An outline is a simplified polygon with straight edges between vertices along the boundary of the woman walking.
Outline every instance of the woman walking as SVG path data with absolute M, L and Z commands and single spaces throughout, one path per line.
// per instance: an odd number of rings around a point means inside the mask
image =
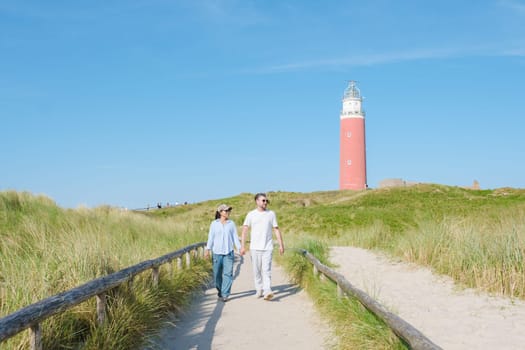
M 241 247 L 239 240 L 235 223 L 229 219 L 229 214 L 233 208 L 225 204 L 221 204 L 217 209 L 214 221 L 211 222 L 209 232 L 205 255 L 208 258 L 210 250 L 212 251 L 213 269 L 213 276 L 219 299 L 224 302 L 228 301 L 231 290 L 233 279 L 234 249 L 234 245 L 239 252 Z

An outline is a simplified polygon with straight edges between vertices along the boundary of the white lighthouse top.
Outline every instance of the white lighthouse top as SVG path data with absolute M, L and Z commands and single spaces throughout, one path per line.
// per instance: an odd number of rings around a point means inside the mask
M 354 118 L 364 118 L 365 114 L 362 108 L 362 99 L 360 91 L 357 87 L 355 81 L 351 80 L 348 86 L 345 90 L 343 100 L 343 107 L 340 116 L 341 119 Z
M 353 79 L 349 83 L 348 87 L 345 90 L 344 95 L 344 99 L 352 98 L 357 99 L 361 99 L 361 97 L 360 90 L 357 88 L 356 83 Z

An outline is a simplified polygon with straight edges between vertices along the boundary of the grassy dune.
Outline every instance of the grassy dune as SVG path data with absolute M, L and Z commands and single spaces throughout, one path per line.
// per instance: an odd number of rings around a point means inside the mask
M 319 284 L 311 279 L 310 266 L 290 248 L 307 248 L 327 263 L 327 247 L 331 245 L 350 245 L 380 250 L 404 260 L 428 266 L 438 273 L 449 275 L 462 285 L 521 299 L 525 299 L 525 284 L 523 266 L 525 251 L 525 190 L 505 188 L 494 190 L 474 190 L 436 185 L 419 185 L 411 187 L 372 190 L 363 192 L 337 191 L 305 193 L 269 192 L 270 208 L 276 211 L 288 250 L 281 262 L 295 280 L 305 286 L 325 315 L 330 318 L 340 339 L 339 348 L 382 349 L 405 348 L 385 327 L 358 304 L 350 300 L 337 301 L 331 283 Z M 156 257 L 191 243 L 206 240 L 207 230 L 217 205 L 224 202 L 234 207 L 231 217 L 240 227 L 246 213 L 254 207 L 253 195 L 245 193 L 229 198 L 139 213 L 125 212 L 110 208 L 66 210 L 59 208 L 50 200 L 25 193 L 2 192 L 0 199 L 0 315 L 4 315 L 33 302 L 102 275 L 150 258 Z M 105 329 L 94 331 L 94 305 L 85 304 L 44 325 L 44 331 L 54 335 L 43 339 L 57 338 L 66 348 L 85 340 L 86 348 L 131 348 L 143 335 L 158 324 L 148 319 L 146 310 L 156 310 L 148 314 L 158 323 L 167 309 L 183 305 L 189 292 L 204 279 L 209 266 L 197 265 L 193 270 L 170 283 L 164 278 L 157 296 L 145 287 L 139 293 L 122 290 L 114 291 L 127 297 L 116 298 L 110 314 L 115 322 Z M 26 334 L 11 340 L 12 349 L 27 343 Z M 114 338 L 123 340 L 120 347 L 110 343 Z M 131 335 L 121 332 L 129 326 Z M 58 344 L 51 344 L 46 348 L 59 348 Z M 162 303 L 154 302 L 161 297 Z
M 106 207 L 93 209 L 63 210 L 46 197 L 35 197 L 27 193 L 1 192 L 0 200 L 0 316 L 4 316 L 22 307 L 104 275 L 178 249 L 191 243 L 203 241 L 203 236 L 188 225 L 182 225 L 172 219 L 162 220 Z M 191 291 L 200 285 L 207 278 L 210 265 L 206 262 L 199 262 L 190 269 L 179 273 L 172 279 L 162 276 L 159 288 L 150 289 L 150 274 L 143 273 L 134 280 L 132 292 L 127 286 L 114 289 L 108 297 L 108 323 L 101 329 L 96 328 L 95 303 L 94 298 L 59 316 L 52 317 L 42 324 L 44 349 L 77 348 L 78 344 L 84 344 L 82 349 L 130 349 L 139 344 L 147 333 L 158 328 L 168 310 L 182 307 L 187 303 Z M 28 348 L 28 332 L 23 332 L 0 345 L 2 349 L 19 349 Z M 166 276 L 165 268 L 160 272 Z
M 408 262 L 412 262 L 429 267 L 438 273 L 451 276 L 460 285 L 520 299 L 525 299 L 525 275 L 523 270 L 525 253 L 525 190 L 506 188 L 494 190 L 473 190 L 456 187 L 424 184 L 411 187 L 383 189 L 359 192 L 337 191 L 306 193 L 270 192 L 271 208 L 277 212 L 280 226 L 284 234 L 288 252 L 280 261 L 287 269 L 293 278 L 307 289 L 322 312 L 330 321 L 339 338 L 338 349 L 398 349 L 407 348 L 385 326 L 353 300 L 336 300 L 335 285 L 312 280 L 311 266 L 289 248 L 307 248 L 327 264 L 327 247 L 331 245 L 349 245 L 382 251 Z M 230 217 L 240 226 L 247 211 L 254 207 L 252 194 L 242 194 L 235 197 L 209 203 L 202 203 L 192 208 L 176 208 L 151 214 L 162 216 L 177 215 L 182 219 L 197 222 L 203 218 L 203 209 L 223 201 L 235 207 Z
M 411 187 L 382 189 L 359 192 L 347 191 L 332 191 L 307 193 L 269 192 L 270 208 L 277 212 L 279 224 L 284 233 L 288 247 L 299 247 L 307 240 L 319 241 L 329 245 L 348 245 L 380 250 L 407 261 L 430 267 L 438 273 L 449 275 L 462 285 L 521 299 L 525 298 L 524 260 L 525 252 L 525 190 L 506 188 L 491 190 L 473 190 L 457 187 L 424 184 Z M 209 223 L 210 211 L 220 203 L 225 202 L 234 207 L 231 217 L 240 227 L 246 213 L 254 207 L 252 194 L 242 194 L 234 197 L 175 208 L 168 208 L 148 213 L 152 217 L 176 217 L 178 222 L 191 223 L 193 229 L 205 236 Z
M 421 185 L 411 188 L 401 188 L 371 191 L 360 197 L 326 205 L 312 206 L 303 208 L 303 228 L 296 226 L 298 215 L 289 226 L 296 236 L 305 235 L 315 237 L 315 231 L 319 232 L 327 244 L 352 245 L 370 249 L 379 249 L 404 260 L 428 266 L 437 272 L 453 277 L 459 284 L 512 297 L 525 298 L 524 260 L 525 252 L 525 190 L 503 189 L 491 191 L 476 191 L 459 188 L 433 185 Z

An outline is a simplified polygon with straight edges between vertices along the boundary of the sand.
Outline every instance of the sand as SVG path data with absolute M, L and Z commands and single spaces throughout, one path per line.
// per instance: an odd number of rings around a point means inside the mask
M 429 269 L 392 260 L 381 254 L 354 247 L 332 247 L 330 253 L 330 261 L 339 265 L 336 269 L 354 286 L 364 291 L 424 334 L 436 344 L 446 350 L 463 349 L 525 349 L 525 302 L 491 295 L 469 289 L 459 289 L 449 277 L 434 275 Z
M 189 310 L 171 320 L 174 325 L 164 328 L 155 343 L 162 349 L 172 350 L 177 349 L 198 349 L 229 350 L 233 349 L 270 350 L 292 349 L 315 350 L 327 348 L 329 338 L 329 327 L 319 318 L 311 301 L 306 293 L 295 285 L 289 282 L 283 269 L 274 263 L 272 270 L 272 286 L 275 296 L 271 301 L 256 298 L 253 284 L 251 261 L 248 254 L 242 258 L 236 254 L 234 269 L 234 281 L 229 302 L 218 301 L 215 288 L 207 288 L 202 295 L 196 297 Z
M 435 275 L 428 269 L 390 259 L 379 253 L 351 247 L 333 247 L 330 251 L 330 260 L 339 265 L 336 269 L 354 286 L 364 291 L 423 333 L 436 344 L 446 350 L 463 349 L 525 349 L 525 302 L 486 294 L 469 289 L 459 289 L 450 278 Z M 281 268 L 274 263 L 273 272 L 274 299 L 270 302 L 255 298 L 252 277 L 250 256 L 237 256 L 234 269 L 235 277 L 230 302 L 217 301 L 216 290 L 209 287 L 196 297 L 189 310 L 171 320 L 172 324 L 163 329 L 155 342 L 161 349 L 250 349 L 254 350 L 307 349 L 328 349 L 334 341 L 328 325 L 320 318 L 307 294 L 289 281 Z

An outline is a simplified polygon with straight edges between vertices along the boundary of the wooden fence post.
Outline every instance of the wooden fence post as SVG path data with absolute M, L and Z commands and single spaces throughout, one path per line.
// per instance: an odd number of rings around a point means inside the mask
M 167 265 L 168 270 L 168 274 L 170 277 L 170 279 L 172 279 L 174 275 L 173 261 L 170 261 Z
M 367 309 L 374 314 L 386 324 L 395 334 L 407 343 L 410 349 L 419 350 L 442 350 L 442 348 L 435 344 L 423 334 L 398 316 L 388 311 L 387 309 L 364 292 L 354 286 L 344 278 L 344 276 L 326 266 L 321 263 L 312 255 L 305 250 L 302 250 L 303 254 L 314 266 L 314 274 L 321 273 L 322 278 L 328 278 L 337 283 L 338 295 L 340 288 L 343 293 L 356 299 Z
M 187 252 L 186 255 L 186 268 L 189 268 L 191 264 L 191 255 L 190 253 L 192 252 Z
M 339 283 L 337 283 L 337 295 L 339 299 L 343 297 L 344 295 L 343 289 L 341 287 Z
M 105 321 L 106 311 L 106 295 L 105 293 L 101 293 L 96 295 L 96 303 L 97 321 L 99 326 L 103 325 Z
M 319 274 L 319 272 L 317 267 L 314 263 L 313 268 L 313 273 L 316 278 Z
M 132 292 L 135 275 L 152 269 L 153 283 L 158 286 L 160 277 L 160 270 L 163 264 L 168 263 L 171 275 L 175 267 L 173 259 L 177 259 L 177 268 L 183 269 L 183 255 L 186 254 L 186 265 L 190 268 L 192 255 L 197 259 L 199 254 L 204 254 L 203 248 L 205 241 L 182 248 L 153 260 L 147 260 L 105 276 L 99 277 L 72 289 L 49 297 L 38 302 L 20 309 L 9 315 L 0 318 L 0 343 L 28 328 L 30 333 L 29 345 L 32 350 L 42 350 L 43 346 L 41 326 L 42 322 L 53 315 L 62 313 L 67 310 L 94 297 L 96 298 L 96 321 L 100 326 L 106 322 L 107 314 L 106 310 L 107 298 L 107 292 L 113 288 L 121 286 Z
M 43 349 L 41 328 L 39 323 L 37 323 L 31 326 L 30 327 L 30 342 L 31 350 L 41 350 Z
M 152 268 L 152 278 L 153 286 L 156 287 L 158 286 L 159 278 L 159 268 L 160 267 L 156 266 Z

